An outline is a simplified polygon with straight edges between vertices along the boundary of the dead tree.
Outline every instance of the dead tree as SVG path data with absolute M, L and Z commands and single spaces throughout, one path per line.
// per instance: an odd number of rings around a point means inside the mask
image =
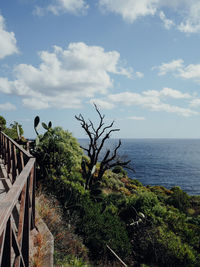
M 95 109 L 98 114 L 99 120 L 97 127 L 96 128 L 91 120 L 86 121 L 82 115 L 76 116 L 75 117 L 79 122 L 89 138 L 89 148 L 81 147 L 87 154 L 89 161 L 82 161 L 82 169 L 83 175 L 86 180 L 85 189 L 89 189 L 92 184 L 101 180 L 103 175 L 105 171 L 112 168 L 116 166 L 120 166 L 125 167 L 131 169 L 128 165 L 130 162 L 130 160 L 126 161 L 122 161 L 119 156 L 118 158 L 117 152 L 121 145 L 121 140 L 119 140 L 118 144 L 112 152 L 108 148 L 100 163 L 100 167 L 98 173 L 97 178 L 94 179 L 94 174 L 96 169 L 96 165 L 99 160 L 100 153 L 104 147 L 105 143 L 110 137 L 111 133 L 121 130 L 119 129 L 113 129 L 114 121 L 106 126 L 104 122 L 105 115 L 102 115 L 96 105 L 94 104 Z

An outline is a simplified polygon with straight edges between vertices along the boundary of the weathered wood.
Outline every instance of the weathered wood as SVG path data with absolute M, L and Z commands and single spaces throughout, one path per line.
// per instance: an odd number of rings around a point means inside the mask
M 34 158 L 31 158 L 24 168 L 23 170 L 17 178 L 11 189 L 9 191 L 3 201 L 0 202 L 0 236 L 4 228 L 3 226 L 8 219 L 13 209 L 16 204 L 24 186 L 27 180 L 27 178 L 33 166 L 34 166 L 35 160 Z M 6 204 L 9 203 L 9 207 L 5 208 L 5 204 Z
M 21 251 L 21 247 L 20 249 L 18 242 L 17 241 L 17 237 L 15 233 L 15 232 L 12 231 L 13 237 L 12 236 L 13 240 L 13 248 L 15 252 L 16 255 L 15 260 L 13 265 L 15 266 L 13 267 L 17 267 L 20 266 L 21 263 L 21 266 L 25 267 L 27 265 L 25 265 Z
M 3 248 L 3 247 L 5 239 L 5 232 L 4 230 L 0 237 L 0 265 L 2 261 L 2 260 L 3 252 L 2 254 Z
M 34 228 L 35 222 L 35 158 L 14 141 L 3 133 L 0 131 L 0 165 L 2 168 L 2 161 L 4 165 L 1 175 L 4 177 L 0 177 L 2 183 L 7 192 L 0 201 L 0 267 L 7 267 L 11 266 L 20 267 L 29 267 L 29 234 L 31 229 Z
M 29 208 L 29 190 L 28 192 L 29 184 L 29 178 L 27 181 L 27 187 L 25 201 L 24 221 L 23 230 L 23 237 L 22 248 L 22 252 L 25 264 L 27 267 L 29 264 L 29 237 L 30 225 Z
M 10 217 L 7 222 L 7 226 L 6 229 L 4 245 L 3 249 L 2 266 L 9 267 L 11 267 L 11 251 L 12 243 L 11 222 Z

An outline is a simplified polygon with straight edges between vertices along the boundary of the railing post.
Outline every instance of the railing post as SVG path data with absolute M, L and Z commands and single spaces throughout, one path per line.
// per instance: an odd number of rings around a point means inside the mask
M 29 179 L 28 177 L 26 188 L 25 208 L 24 213 L 24 222 L 23 231 L 22 248 L 22 253 L 25 265 L 28 267 L 29 265 L 29 235 L 30 227 L 29 210 Z
M 3 252 L 2 263 L 2 267 L 11 267 L 11 253 L 12 239 L 12 235 L 11 222 L 11 218 L 9 218 L 7 224 L 5 236 L 5 238 Z
M 20 147 L 17 143 L 0 131 L 0 155 L 4 161 L 8 177 L 10 178 L 12 185 L 9 186 L 9 190 L 0 204 L 0 267 L 10 267 L 11 265 L 17 267 L 29 267 L 29 238 L 30 230 L 34 228 L 35 224 L 35 160 L 29 152 Z

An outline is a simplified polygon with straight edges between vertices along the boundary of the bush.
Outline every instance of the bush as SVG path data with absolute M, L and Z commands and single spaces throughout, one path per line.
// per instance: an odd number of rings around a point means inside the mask
M 40 174 L 44 180 L 47 177 L 56 176 L 58 177 L 63 174 L 67 177 L 73 176 L 75 172 L 80 171 L 81 167 L 81 163 L 83 152 L 79 145 L 77 141 L 70 132 L 64 130 L 60 127 L 56 127 L 54 128 L 50 128 L 44 135 L 39 137 L 39 143 L 33 148 L 31 152 L 36 158 L 40 168 L 39 170 Z
M 143 212 L 148 212 L 148 211 L 153 209 L 153 207 L 159 203 L 157 196 L 153 193 L 151 192 L 147 192 L 148 191 L 144 192 L 140 192 L 136 198 L 135 201 L 135 206 L 136 210 Z
M 127 172 L 122 168 L 124 167 L 119 166 L 115 166 L 112 170 L 112 172 L 117 174 L 121 173 L 122 174 L 125 176 L 127 175 Z
M 0 130 L 4 131 L 6 127 L 6 121 L 4 117 L 2 116 L 0 116 Z
M 190 207 L 190 197 L 185 192 L 180 189 L 181 188 L 177 186 L 172 188 L 171 189 L 172 193 L 173 192 L 168 199 L 167 203 L 174 206 L 175 207 L 182 211 L 186 212 L 188 207 Z
M 165 226 L 153 228 L 149 228 L 144 225 L 134 231 L 132 238 L 133 242 L 133 248 L 135 252 L 135 257 L 138 262 L 142 262 L 147 264 L 151 266 L 166 266 L 175 267 L 179 266 L 184 267 L 195 267 L 199 266 L 198 256 L 195 250 L 191 248 L 188 244 L 182 242 L 181 238 L 171 231 L 167 230 Z
M 128 236 L 126 231 L 126 227 L 124 223 L 120 221 L 119 216 L 111 214 L 109 210 L 105 210 L 101 203 L 95 204 L 90 201 L 85 202 L 83 207 L 83 211 L 80 217 L 82 217 L 78 225 L 77 231 L 83 238 L 87 247 L 90 249 L 91 255 L 93 259 L 99 259 L 103 257 L 107 257 L 109 254 L 106 245 L 108 244 L 116 253 L 122 257 L 124 257 L 130 254 L 131 248 Z

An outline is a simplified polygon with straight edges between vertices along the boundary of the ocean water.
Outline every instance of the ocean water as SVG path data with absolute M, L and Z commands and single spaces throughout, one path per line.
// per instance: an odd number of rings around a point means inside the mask
M 127 171 L 130 178 L 137 179 L 145 185 L 161 185 L 170 188 L 174 186 L 179 186 L 186 192 L 191 195 L 200 195 L 200 139 L 122 139 L 122 144 L 119 150 L 120 156 L 125 160 L 131 160 L 130 166 L 135 169 L 135 173 L 127 169 Z M 106 144 L 104 151 L 107 149 L 113 149 L 118 144 L 118 140 L 114 139 L 110 139 Z M 88 140 L 84 139 L 80 139 L 79 141 L 81 145 L 87 147 Z

